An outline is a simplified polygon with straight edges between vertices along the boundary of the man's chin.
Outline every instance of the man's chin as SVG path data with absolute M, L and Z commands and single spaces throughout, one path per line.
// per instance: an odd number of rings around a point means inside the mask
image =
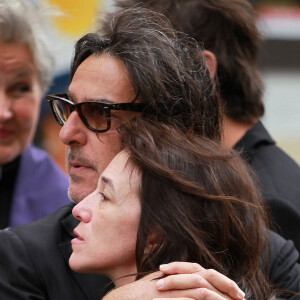
M 94 192 L 97 186 L 97 182 L 93 183 L 87 179 L 83 180 L 78 180 L 74 181 L 72 177 L 70 177 L 70 182 L 68 191 L 68 195 L 71 201 L 75 202 L 73 203 L 78 203 L 84 199 L 87 196 L 93 192 Z
M 71 201 L 76 204 L 79 203 L 82 199 L 79 198 L 81 197 L 77 197 L 79 196 L 73 193 L 69 191 L 71 190 L 68 191 L 68 196 Z
M 77 187 L 76 188 L 72 186 L 71 187 L 71 183 L 70 186 L 68 190 L 68 195 L 71 201 L 75 202 L 73 203 L 78 203 L 84 199 L 89 193 L 86 193 L 81 189 Z
M 71 176 L 70 174 L 70 183 L 68 191 L 68 195 L 72 202 L 78 203 L 91 193 L 94 192 L 97 186 L 97 180 L 95 180 L 96 176 L 85 176 L 87 177 L 76 176 L 72 174 Z

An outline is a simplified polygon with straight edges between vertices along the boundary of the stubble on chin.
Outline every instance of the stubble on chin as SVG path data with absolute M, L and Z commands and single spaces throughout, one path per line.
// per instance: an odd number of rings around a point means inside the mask
M 76 203 L 76 204 L 83 200 L 89 193 L 86 192 L 78 186 L 78 187 L 75 186 L 71 183 L 68 189 L 68 196 L 72 202 Z
M 73 192 L 71 187 L 69 185 L 68 192 L 68 196 L 71 201 L 76 204 L 80 202 L 80 201 L 84 199 L 78 195 L 79 194 Z
M 75 203 L 79 203 L 81 201 L 90 194 L 96 190 L 98 180 L 97 173 L 93 178 L 89 178 L 77 176 L 70 176 L 70 182 L 68 190 L 68 195 L 71 200 Z M 75 177 L 75 180 L 73 180 L 73 177 Z M 95 179 L 95 180 L 92 179 L 96 178 Z
M 86 166 L 87 167 L 95 171 L 95 178 L 99 178 L 97 176 L 98 172 L 96 163 L 89 158 L 85 155 L 80 147 L 71 147 L 68 149 L 66 149 L 66 160 L 67 168 L 69 175 L 69 181 L 68 196 L 74 203 L 78 203 L 82 200 L 89 194 L 95 190 L 95 184 L 92 178 L 88 178 L 92 175 L 85 176 L 86 174 L 81 176 L 77 174 L 70 174 L 70 170 L 72 166 L 71 167 L 70 161 L 75 161 Z

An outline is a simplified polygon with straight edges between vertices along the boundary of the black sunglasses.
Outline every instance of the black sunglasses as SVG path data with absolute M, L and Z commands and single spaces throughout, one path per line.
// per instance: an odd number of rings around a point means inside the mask
M 71 114 L 76 109 L 80 117 L 80 118 L 87 128 L 95 132 L 101 133 L 106 132 L 110 129 L 111 125 L 111 110 L 128 111 L 136 112 L 140 112 L 144 109 L 144 104 L 140 103 L 134 103 L 137 99 L 139 95 L 138 92 L 136 96 L 132 101 L 128 103 L 109 103 L 93 101 L 89 101 L 78 103 L 73 103 L 69 98 L 68 94 L 62 94 L 50 95 L 46 96 L 47 103 L 49 103 L 55 118 L 58 124 L 62 126 L 64 125 Z

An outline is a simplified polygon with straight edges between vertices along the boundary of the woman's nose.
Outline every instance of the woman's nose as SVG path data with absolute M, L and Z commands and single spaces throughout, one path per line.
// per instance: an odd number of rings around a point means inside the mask
M 0 91 L 0 122 L 3 122 L 8 120 L 13 117 L 12 104 L 11 100 L 6 96 L 6 94 L 2 91 Z
M 80 221 L 86 223 L 90 222 L 92 217 L 92 213 L 91 210 L 87 204 L 88 200 L 87 202 L 89 196 L 88 196 L 76 205 L 74 207 L 72 211 L 73 216 Z

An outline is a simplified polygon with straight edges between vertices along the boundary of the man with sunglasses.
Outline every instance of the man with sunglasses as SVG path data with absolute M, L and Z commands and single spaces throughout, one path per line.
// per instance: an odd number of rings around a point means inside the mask
M 154 13 L 152 22 L 148 23 L 138 15 L 131 14 L 121 22 L 112 23 L 105 35 L 89 34 L 77 42 L 71 70 L 71 82 L 66 95 L 54 95 L 47 97 L 57 121 L 61 125 L 60 138 L 67 148 L 67 165 L 70 178 L 69 195 L 74 202 L 79 202 L 95 189 L 99 176 L 111 160 L 121 150 L 121 141 L 117 129 L 122 123 L 140 113 L 148 115 L 159 127 L 160 121 L 184 125 L 183 131 L 193 126 L 201 134 L 214 139 L 220 137 L 218 99 L 214 93 L 214 88 L 204 64 L 199 68 L 200 52 L 194 52 L 194 58 L 185 59 L 184 55 L 190 55 L 189 46 L 181 44 L 172 40 L 172 30 L 167 34 L 161 30 L 169 24 Z M 104 294 L 102 289 L 109 281 L 101 276 L 77 274 L 69 268 L 68 261 L 71 251 L 70 240 L 75 237 L 73 230 L 77 223 L 71 214 L 73 205 L 69 205 L 40 221 L 0 233 L 0 299 L 73 299 L 98 299 Z M 104 299 L 149 299 L 158 298 L 221 299 L 215 292 L 221 290 L 235 299 L 242 299 L 243 295 L 232 281 L 194 264 L 176 263 L 161 269 L 167 274 L 178 274 L 164 279 L 164 285 L 156 288 L 156 281 L 146 278 L 111 292 Z M 289 258 L 284 272 L 289 274 L 291 280 L 299 280 L 299 266 L 292 262 L 297 253 L 291 244 L 277 237 L 271 251 L 279 251 L 284 259 Z M 213 292 L 208 288 L 213 278 L 218 279 Z M 201 73 L 199 82 L 193 85 L 196 70 Z M 198 96 L 197 88 L 204 92 L 202 98 L 193 98 L 193 92 Z

